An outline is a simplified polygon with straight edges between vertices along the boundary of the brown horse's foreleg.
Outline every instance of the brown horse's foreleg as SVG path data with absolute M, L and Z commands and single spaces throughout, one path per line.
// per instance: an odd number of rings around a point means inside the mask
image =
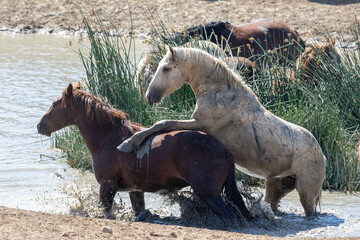
M 270 203 L 273 211 L 277 211 L 280 200 L 290 192 L 295 189 L 296 184 L 296 178 L 292 177 L 287 177 L 283 178 L 270 178 L 266 179 L 265 186 L 266 193 L 265 197 L 265 201 Z
M 145 208 L 145 206 L 144 193 L 139 191 L 132 191 L 134 192 L 129 192 L 130 199 L 133 210 L 135 214 L 135 216 L 138 216 Z
M 140 145 L 147 137 L 153 134 L 161 131 L 174 130 L 199 130 L 203 128 L 201 124 L 201 121 L 195 119 L 191 119 L 189 120 L 166 120 L 160 121 L 156 123 L 151 127 L 147 129 L 140 132 L 135 133 L 132 137 L 126 140 L 120 145 L 118 146 L 118 150 L 124 152 L 128 153 L 132 151 L 133 151 L 134 147 L 136 147 Z
M 113 200 L 117 191 L 115 185 L 112 181 L 108 180 L 109 181 L 104 181 L 101 183 L 100 184 L 100 199 L 105 209 L 105 217 L 108 218 L 115 219 L 115 217 L 112 213 L 111 215 L 111 210 L 113 202 Z

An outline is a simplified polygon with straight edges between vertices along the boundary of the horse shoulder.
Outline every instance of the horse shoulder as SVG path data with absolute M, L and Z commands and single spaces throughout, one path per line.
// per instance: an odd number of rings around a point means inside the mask
M 209 104 L 206 102 L 197 102 L 196 106 L 193 113 L 192 114 L 191 119 L 195 119 L 201 127 L 201 130 L 207 131 L 213 124 L 213 118 L 212 113 L 213 107 Z
M 245 98 L 237 91 L 232 89 L 225 91 L 215 91 L 206 95 L 198 99 L 196 107 L 193 113 L 192 118 L 202 122 L 203 127 L 204 125 L 204 130 L 208 130 L 208 132 L 214 132 L 218 130 L 218 129 L 222 129 L 226 126 L 230 126 L 235 124 L 239 124 L 241 121 L 246 120 L 244 116 L 248 115 L 242 108 L 243 104 L 248 105 L 247 101 L 248 102 L 253 102 L 249 99 Z

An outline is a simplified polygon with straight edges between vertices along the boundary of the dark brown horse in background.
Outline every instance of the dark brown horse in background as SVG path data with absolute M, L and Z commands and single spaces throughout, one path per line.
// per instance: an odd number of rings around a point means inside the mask
M 296 60 L 298 56 L 302 53 L 305 47 L 305 44 L 296 31 L 282 22 L 269 19 L 261 19 L 256 21 L 238 26 L 234 26 L 228 22 L 213 22 L 187 29 L 186 32 L 190 37 L 194 37 L 198 36 L 204 39 L 209 39 L 213 42 L 225 47 L 225 44 L 220 44 L 224 39 L 227 40 L 229 45 L 232 50 L 232 56 L 239 56 L 249 58 L 255 55 L 262 55 L 268 50 L 284 47 L 283 50 L 288 53 L 284 55 L 290 60 Z
M 190 185 L 196 194 L 207 203 L 216 214 L 227 224 L 232 225 L 237 222 L 235 216 L 223 201 L 220 195 L 224 187 L 227 197 L 237 206 L 244 217 L 251 220 L 252 216 L 246 207 L 240 194 L 237 189 L 234 174 L 234 162 L 232 156 L 222 144 L 213 137 L 202 132 L 194 131 L 177 131 L 162 133 L 150 136 L 141 146 L 137 153 L 125 153 L 118 151 L 116 147 L 136 132 L 144 129 L 143 127 L 126 119 L 126 114 L 118 110 L 80 89 L 75 89 L 71 84 L 64 91 L 61 97 L 54 102 L 48 111 L 41 119 L 37 127 L 39 133 L 48 136 L 53 132 L 70 125 L 76 125 L 79 129 L 92 156 L 93 160 L 92 164 L 96 179 L 100 184 L 100 199 L 105 208 L 107 218 L 111 216 L 111 210 L 114 197 L 117 191 L 129 191 L 132 208 L 137 216 L 145 207 L 144 192 L 155 192 L 161 190 L 174 191 Z

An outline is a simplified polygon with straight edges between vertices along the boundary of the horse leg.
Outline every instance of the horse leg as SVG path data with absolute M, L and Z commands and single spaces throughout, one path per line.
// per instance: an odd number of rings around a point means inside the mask
M 227 158 L 231 158 L 230 168 L 228 177 L 225 183 L 225 193 L 228 198 L 238 207 L 241 213 L 245 218 L 249 220 L 253 219 L 253 217 L 250 212 L 247 208 L 237 187 L 235 177 L 235 167 L 233 163 L 232 157 L 230 154 L 226 153 Z
M 130 199 L 132 207 L 136 217 L 145 209 L 145 207 L 144 192 L 136 191 L 132 191 L 134 192 L 129 192 Z
M 316 214 L 316 207 L 320 200 L 321 190 L 322 183 L 323 181 L 308 175 L 306 176 L 301 176 L 297 177 L 297 179 L 296 188 L 300 197 L 300 201 L 304 209 L 305 214 L 306 216 L 310 216 Z
M 218 185 L 214 182 L 211 182 L 212 180 L 215 181 L 214 179 L 209 179 L 206 184 L 203 180 L 207 178 L 201 174 L 197 174 L 189 178 L 189 184 L 193 189 L 195 194 L 208 204 L 213 211 L 227 226 L 236 228 L 237 224 L 237 221 L 235 216 L 228 207 L 223 200 L 220 195 L 221 189 L 222 189 L 221 185 L 215 186 Z
M 105 209 L 105 216 L 106 218 L 115 219 L 115 215 L 111 214 L 111 210 L 113 202 L 113 200 L 117 191 L 112 181 L 105 181 L 101 183 L 100 184 L 100 199 Z
M 149 136 L 160 131 L 171 130 L 175 131 L 176 130 L 195 130 L 202 129 L 201 121 L 193 119 L 189 119 L 191 120 L 163 120 L 156 123 L 151 127 L 147 129 L 140 132 L 135 133 L 133 136 L 126 140 L 117 147 L 118 150 L 124 152 L 128 153 L 132 151 L 133 151 L 134 147 L 140 146 L 139 145 Z
M 296 178 L 292 177 L 288 176 L 290 177 L 278 178 L 270 178 L 266 179 L 265 185 L 266 193 L 265 197 L 265 201 L 270 203 L 273 211 L 277 211 L 280 200 L 290 192 L 295 189 L 296 184 Z
M 201 195 L 197 195 L 206 202 L 210 207 L 222 220 L 228 227 L 232 227 L 235 228 L 238 226 L 237 221 L 235 216 L 224 202 L 219 194 L 214 197 L 206 196 Z

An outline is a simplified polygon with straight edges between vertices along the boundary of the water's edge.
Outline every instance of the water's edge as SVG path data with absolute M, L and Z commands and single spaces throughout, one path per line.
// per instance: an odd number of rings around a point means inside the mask
M 84 71 L 79 58 L 75 52 L 64 47 L 72 43 L 71 48 L 75 50 L 80 47 L 77 36 L 62 36 L 42 34 L 34 34 L 22 35 L 5 33 L 0 31 L 0 205 L 8 207 L 45 212 L 64 213 L 76 212 L 96 215 L 99 210 L 98 199 L 98 186 L 92 173 L 82 173 L 69 167 L 66 163 L 62 153 L 50 147 L 48 138 L 37 134 L 36 124 L 51 104 L 61 93 L 70 82 L 75 83 L 82 80 L 84 76 Z M 283 213 L 279 213 L 275 223 L 267 223 L 268 228 L 249 227 L 240 231 L 253 234 L 266 234 L 272 236 L 328 237 L 333 236 L 360 236 L 360 194 L 349 195 L 338 193 L 323 192 L 322 203 L 322 214 L 316 218 L 307 218 L 303 216 L 303 210 L 298 199 L 296 190 L 282 201 L 280 209 Z M 164 199 L 156 194 L 146 194 L 146 206 L 153 213 L 160 214 L 160 219 L 155 217 L 148 219 L 154 222 L 176 224 L 180 215 L 178 206 L 169 206 L 164 203 Z M 127 193 L 120 193 L 117 198 L 117 206 L 131 212 L 129 199 Z M 138 59 L 146 48 L 139 42 L 137 55 Z M 84 208 L 79 205 L 85 199 L 89 204 Z M 171 215 L 176 218 L 166 218 Z

